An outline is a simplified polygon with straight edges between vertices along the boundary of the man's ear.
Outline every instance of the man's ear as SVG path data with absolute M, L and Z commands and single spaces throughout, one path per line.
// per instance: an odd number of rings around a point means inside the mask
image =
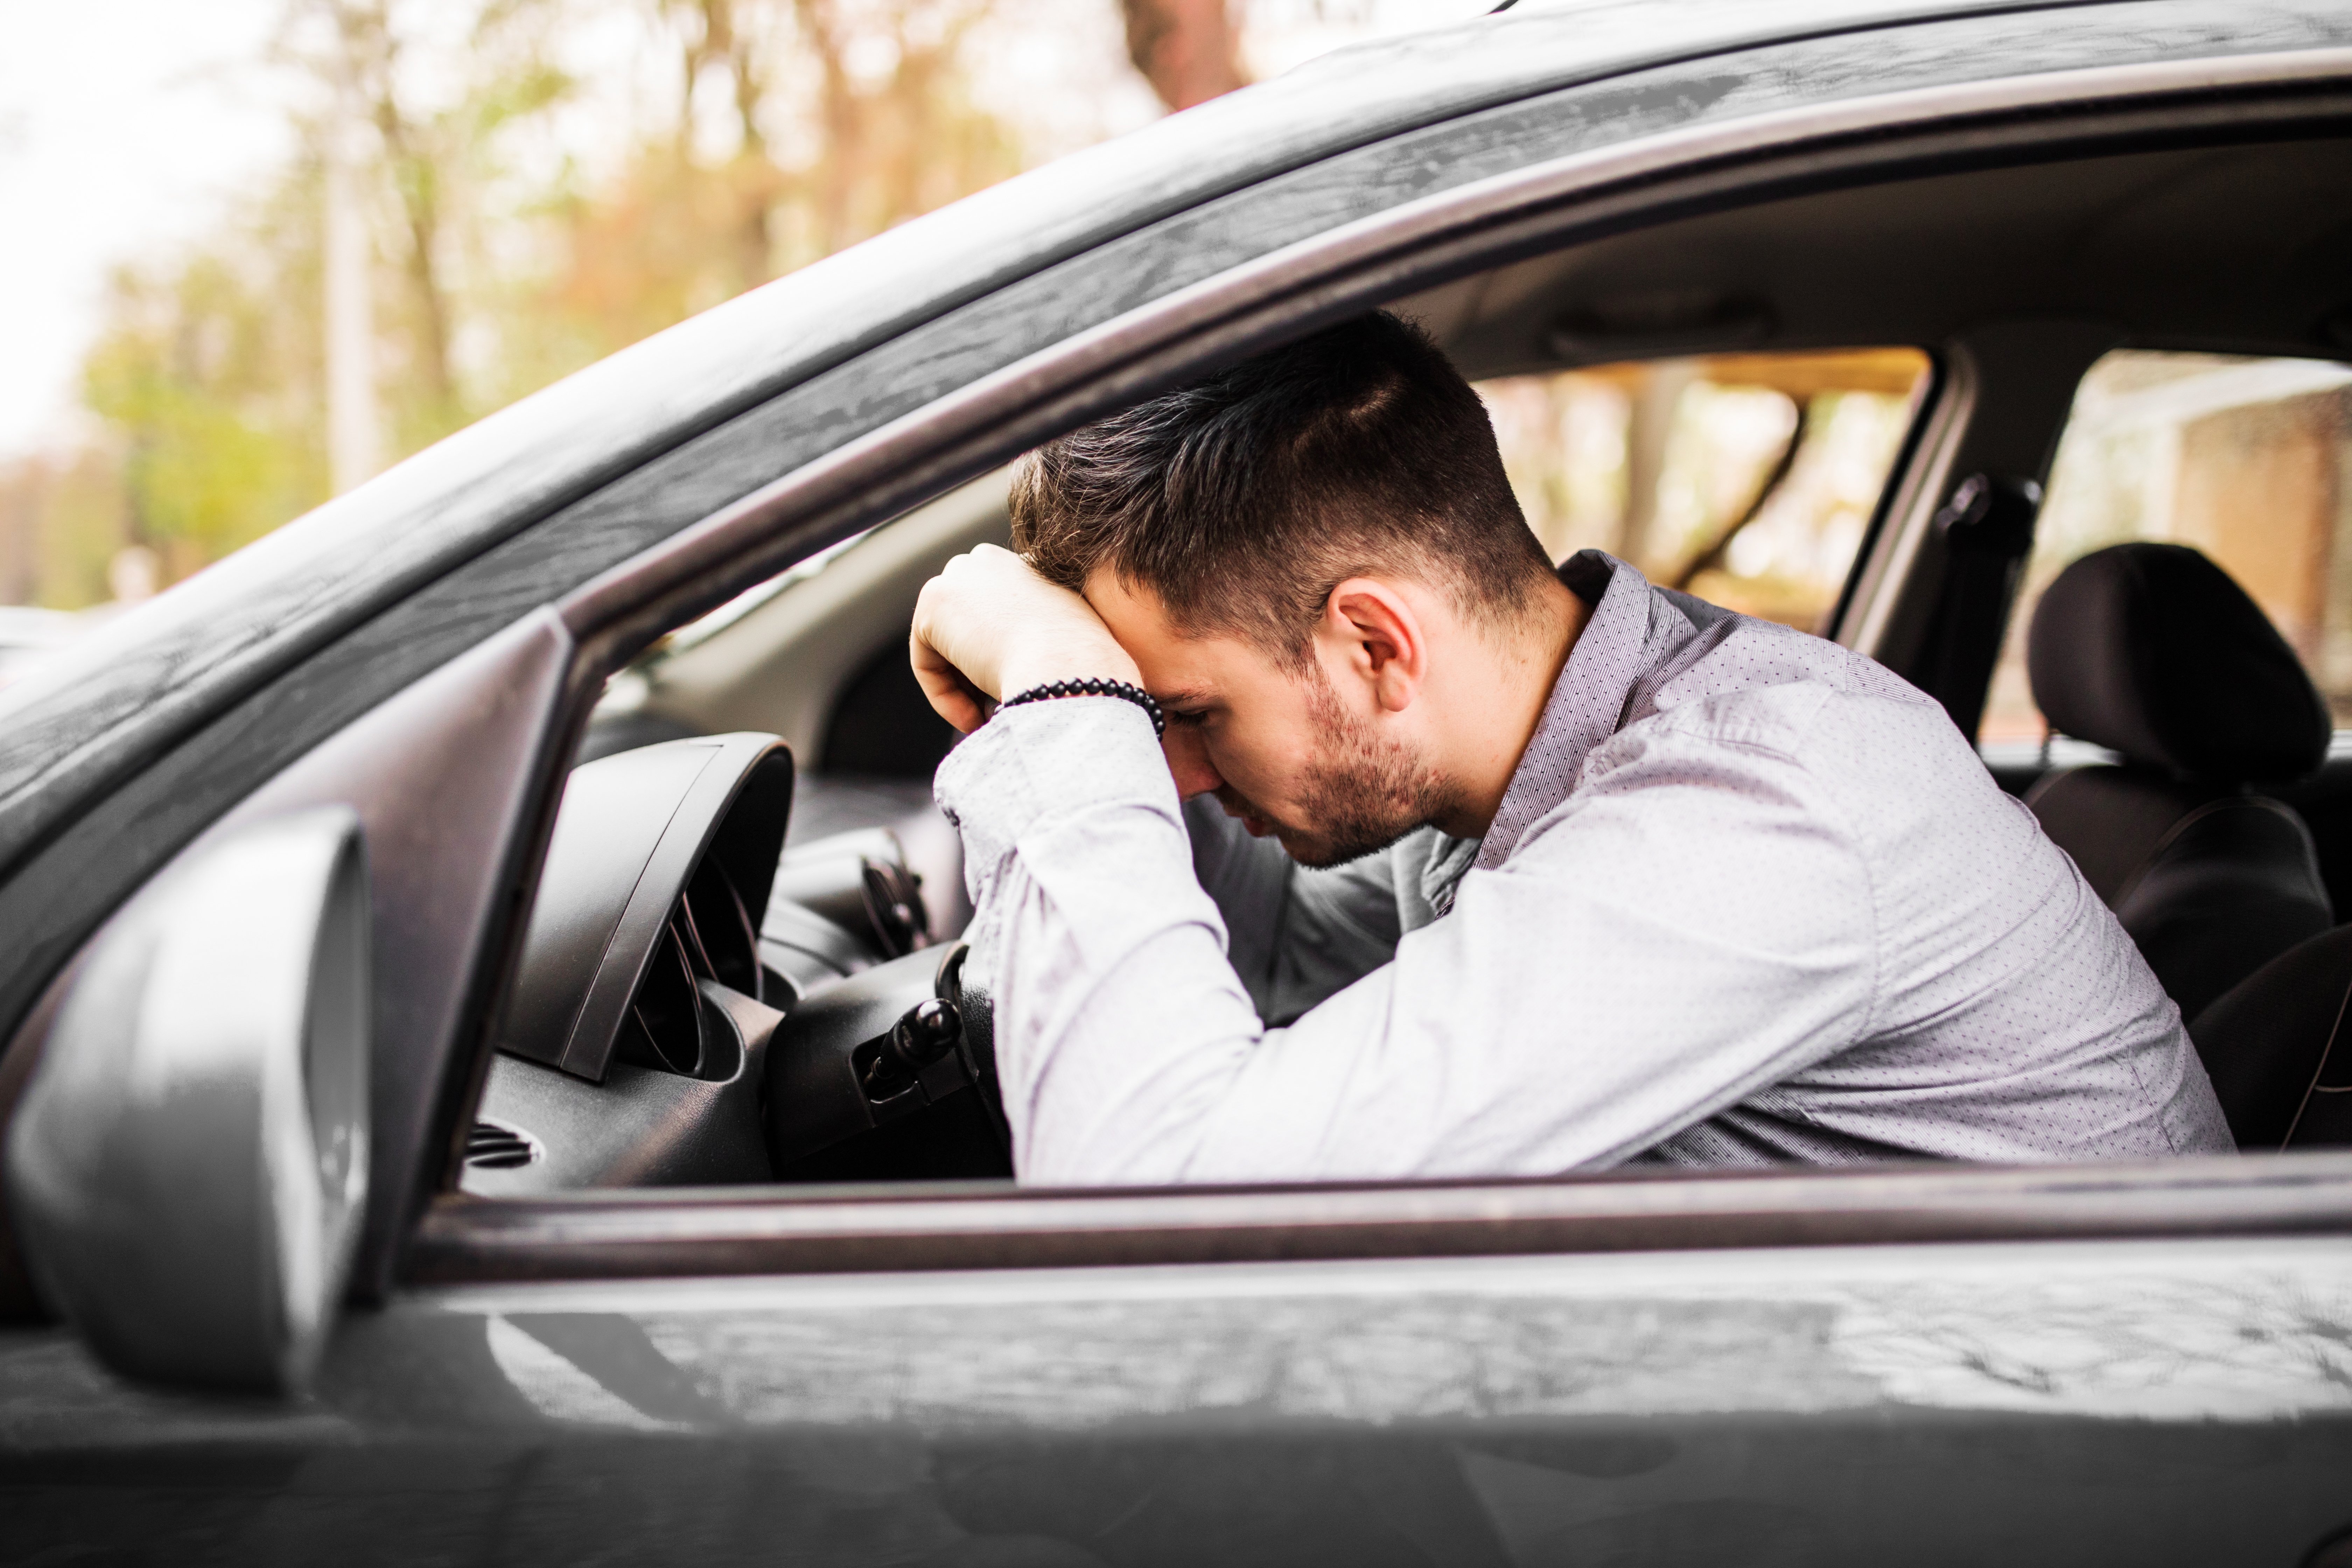
M 1348 672 L 1368 685 L 1379 707 L 1399 712 L 1411 705 L 1427 674 L 1428 652 L 1424 621 L 1409 597 L 1391 584 L 1367 576 L 1345 580 L 1332 590 L 1318 636 Z

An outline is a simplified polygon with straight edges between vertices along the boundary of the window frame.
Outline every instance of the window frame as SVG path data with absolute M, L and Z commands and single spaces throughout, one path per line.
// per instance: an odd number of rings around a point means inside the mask
M 555 606 L 577 647 L 566 727 L 577 731 L 596 684 L 647 639 L 780 570 L 786 552 L 900 511 L 1076 423 L 1226 359 L 1417 288 L 1619 226 L 1662 220 L 1705 205 L 1756 202 L 1826 181 L 1871 184 L 1968 159 L 2095 154 L 2158 141 L 2244 140 L 2352 118 L 2352 49 L 2310 56 L 2126 66 L 1897 93 L 1698 129 L 1543 163 L 1339 226 L 1076 334 L 824 456 L 586 584 Z M 487 1202 L 444 1190 L 422 1215 L 402 1276 L 414 1284 L 721 1274 L 1116 1265 L 1323 1257 L 1388 1258 L 1923 1241 L 2338 1233 L 2352 1228 L 2352 1154 L 2306 1153 L 2103 1167 L 1874 1167 L 1841 1172 L 1599 1174 L 1536 1180 L 1070 1193 L 999 1187 L 622 1192 Z M 1938 367 L 1856 560 L 1834 630 L 1844 637 L 1910 574 L 1970 412 L 1968 381 Z M 2250 115 L 2247 93 L 2295 83 L 2321 89 L 2326 105 L 2259 99 Z
M 2352 1228 L 2352 1152 L 2189 1157 L 2176 1162 L 2031 1167 L 1876 1166 L 1806 1172 L 1616 1172 L 1549 1178 L 1098 1190 L 1015 1189 L 1009 1184 L 942 1184 L 933 1187 L 643 1189 L 492 1200 L 446 1193 L 427 1208 L 410 1244 L 404 1283 L 419 1288 L 498 1283 L 838 1273 L 880 1273 L 1958 1243 L 2337 1236 Z
M 2211 352 L 2200 345 L 2178 346 L 2164 337 L 2121 343 L 2093 361 L 2077 380 L 2066 413 L 2053 434 L 2042 515 L 2037 515 L 2035 541 L 2020 564 L 2017 585 L 1988 675 L 1988 701 L 1973 743 L 1989 758 L 1999 757 L 2006 763 L 2030 751 L 2037 753 L 2042 766 L 2053 767 L 2053 745 L 2078 756 L 2085 751 L 2101 757 L 2113 756 L 2103 749 L 2049 730 L 2045 718 L 2041 737 L 2005 736 L 1988 740 L 1983 726 L 1995 719 L 1991 693 L 2005 667 L 2023 675 L 2021 647 L 2016 647 L 2047 584 L 2030 588 L 2044 540 L 2040 526 L 2057 480 L 2059 458 L 2075 424 L 2084 384 L 2108 360 L 2118 354 L 2206 356 Z M 2347 376 L 2328 391 L 2352 393 L 2352 346 L 2332 355 L 2315 351 L 2298 354 L 2223 355 L 2254 362 L 2336 367 Z M 2306 672 L 2329 707 L 2336 750 L 2352 732 L 2352 714 L 2336 718 L 2337 700 L 2326 684 L 2324 672 L 2306 663 Z M 2109 544 L 2137 542 L 2194 542 L 2174 537 L 2135 534 L 2128 539 L 2110 539 Z M 2214 413 L 2240 412 L 2265 405 L 2261 402 L 2231 405 Z M 2352 457 L 2352 435 L 2339 446 L 2339 460 Z M 2071 559 L 2107 547 L 2095 544 Z M 2017 665 L 2008 664 L 2013 647 L 2020 656 Z
M 1676 361 L 1700 364 L 1716 358 L 1775 359 L 1795 362 L 1864 353 L 1907 353 L 1918 355 L 1921 365 L 1908 395 L 1910 413 L 1890 455 L 1863 528 L 1834 593 L 1822 614 L 1799 628 L 1852 647 L 1851 636 L 1843 635 L 1874 542 L 1889 518 L 1899 512 L 1912 464 L 1937 424 L 1931 415 L 1948 386 L 1951 356 L 1933 346 L 1910 343 L 1857 342 L 1850 344 L 1790 348 L 1741 348 L 1727 353 L 1676 353 L 1650 360 L 1616 360 L 1551 372 L 1522 372 L 1472 379 L 1474 390 L 1482 390 L 1490 382 L 1607 373 Z M 1796 406 L 1797 423 L 1778 477 L 1769 477 L 1749 503 L 1751 521 L 1775 496 L 1801 459 L 1806 435 L 1807 410 L 1801 400 Z M 1630 493 L 1625 501 L 1630 511 L 1637 503 Z M 1737 380 L 1716 384 L 1736 387 Z
M 562 729 L 577 732 L 598 683 L 646 641 L 782 569 L 786 553 L 905 510 L 1071 426 L 1230 358 L 1410 290 L 1610 229 L 1822 184 L 1874 183 L 1969 161 L 2092 154 L 2160 142 L 2244 140 L 2352 118 L 2352 49 L 2131 65 L 1897 92 L 1687 130 L 1534 164 L 1338 226 L 1076 333 L 821 457 L 583 584 L 554 606 L 577 647 Z M 758 1189 L 576 1194 L 491 1203 L 456 1195 L 451 1169 L 413 1237 L 404 1277 L 418 1282 L 876 1268 L 1009 1267 L 1329 1256 L 1375 1257 L 2062 1237 L 2279 1234 L 2352 1229 L 2352 1155 L 2303 1154 L 2099 1168 L 1919 1169 L 1682 1175 L 1624 1173 L 1530 1181 L 1097 1193 Z M 1939 368 L 1850 574 L 1837 633 L 1908 576 L 1969 410 L 1965 380 Z M 2320 104 L 2269 95 L 2294 86 L 2319 89 Z

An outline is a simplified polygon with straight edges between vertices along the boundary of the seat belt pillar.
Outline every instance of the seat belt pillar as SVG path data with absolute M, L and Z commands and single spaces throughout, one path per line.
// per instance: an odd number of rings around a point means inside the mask
M 2029 479 L 1978 473 L 1962 479 L 1932 523 L 1946 550 L 1947 568 L 1926 667 L 1927 686 L 1965 736 L 1975 737 L 2019 584 L 2032 543 L 2042 492 L 2040 485 Z

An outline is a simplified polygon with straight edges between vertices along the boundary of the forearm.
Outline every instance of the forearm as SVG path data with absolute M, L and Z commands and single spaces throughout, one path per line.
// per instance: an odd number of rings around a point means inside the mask
M 1192 850 L 1171 782 L 1141 712 L 1116 700 L 1064 700 L 1003 713 L 957 749 L 939 774 L 940 802 L 962 828 L 975 917 L 970 931 L 981 978 L 993 988 L 999 1074 L 1021 1179 L 1043 1184 L 1180 1181 L 1209 1120 L 1264 1031 L 1254 1005 L 1226 956 L 1226 924 L 1193 874 Z

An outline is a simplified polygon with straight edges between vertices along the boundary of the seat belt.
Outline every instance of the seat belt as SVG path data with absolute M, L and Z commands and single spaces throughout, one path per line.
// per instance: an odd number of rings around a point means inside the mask
M 2293 1119 L 2279 1145 L 2282 1153 L 2291 1147 L 2315 1094 L 2352 1093 L 2352 1085 L 2339 1087 L 2323 1086 L 2323 1080 L 2343 1029 L 2347 1010 L 2352 1010 L 2352 978 L 2347 978 L 2347 986 L 2334 1022 Z
M 2042 489 L 2032 480 L 1976 473 L 1963 479 L 1931 524 L 1947 547 L 1947 568 L 1927 666 L 1927 686 L 1965 737 L 1975 738 L 2021 572 L 2032 544 Z

